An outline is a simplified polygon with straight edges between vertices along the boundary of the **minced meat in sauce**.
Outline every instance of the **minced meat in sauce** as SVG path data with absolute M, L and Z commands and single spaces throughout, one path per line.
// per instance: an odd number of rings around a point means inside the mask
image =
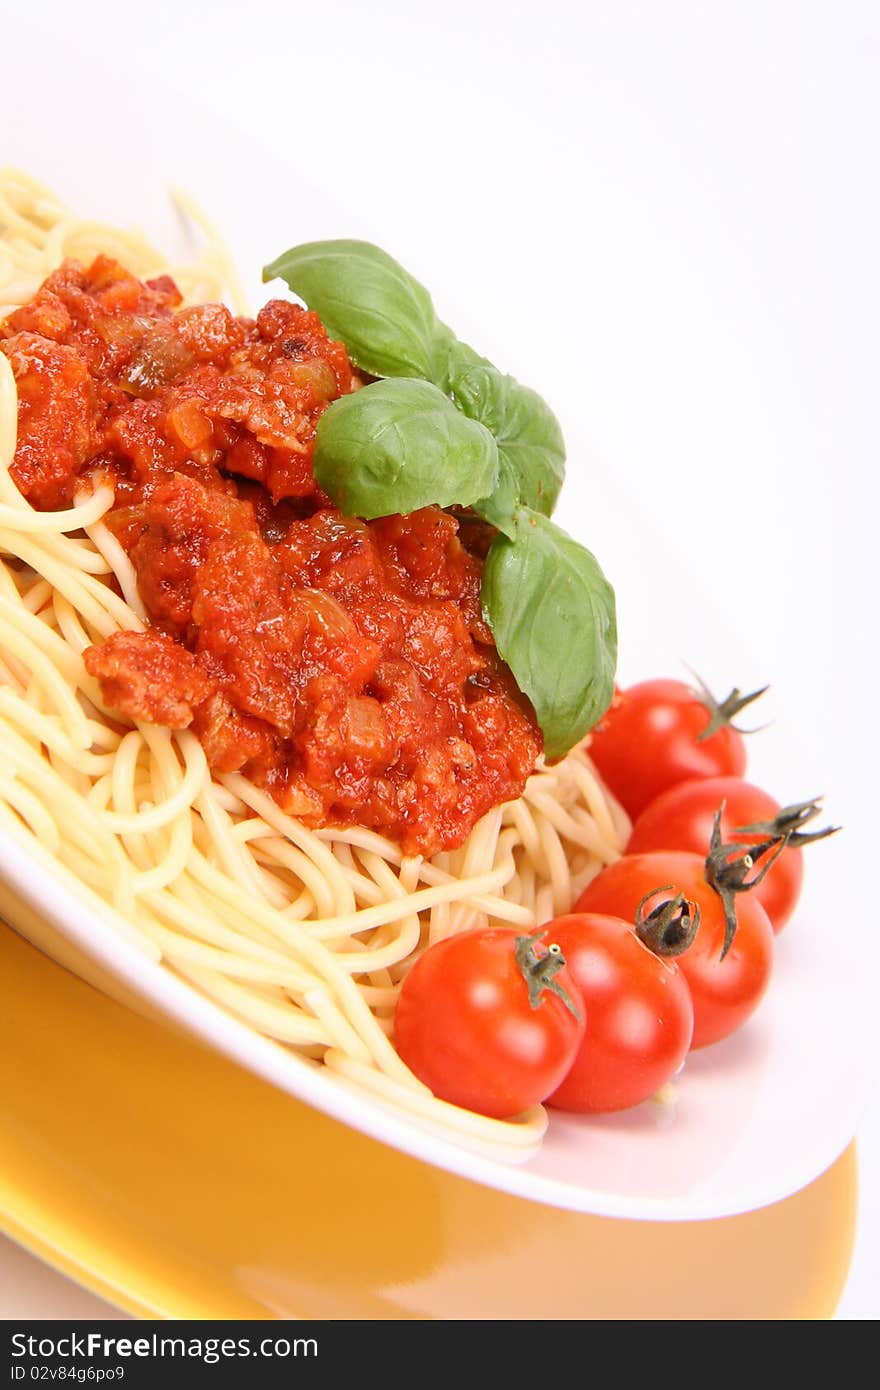
M 99 256 L 89 268 L 66 261 L 30 301 L 0 325 L 0 348 L 11 362 L 19 394 L 19 432 L 12 476 L 36 509 L 66 508 L 89 479 L 112 481 L 116 500 L 105 521 L 131 558 L 150 625 L 144 633 L 120 632 L 84 655 L 108 705 L 131 718 L 195 731 L 214 771 L 241 770 L 309 826 L 360 824 L 395 838 L 407 852 L 430 854 L 460 845 L 476 821 L 492 806 L 520 795 L 542 744 L 534 719 L 494 646 L 480 608 L 482 535 L 463 545 L 465 527 L 436 507 L 364 523 L 339 512 L 315 483 L 311 465 L 317 422 L 328 404 L 356 386 L 344 345 L 329 339 L 316 314 L 286 301 L 270 301 L 253 320 L 237 317 L 218 303 L 181 309 L 181 296 L 168 276 L 142 283 L 109 258 Z

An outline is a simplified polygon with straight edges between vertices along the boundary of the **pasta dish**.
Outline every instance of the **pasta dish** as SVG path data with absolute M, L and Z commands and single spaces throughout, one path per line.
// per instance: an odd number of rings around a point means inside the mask
M 630 824 L 591 766 L 583 719 L 561 734 L 539 684 L 529 685 L 511 623 L 493 618 L 505 519 L 464 492 L 424 505 L 338 504 L 329 465 L 313 466 L 316 435 L 330 443 L 331 422 L 383 377 L 349 352 L 313 309 L 276 297 L 250 318 L 222 241 L 196 210 L 205 246 L 192 265 L 171 265 L 138 235 L 83 220 L 23 173 L 0 176 L 0 827 L 141 948 L 257 1030 L 386 1102 L 445 1126 L 525 1152 L 538 1142 L 547 1120 L 540 1105 L 502 1121 L 438 1100 L 404 1063 L 391 1038 L 401 982 L 430 946 L 477 927 L 515 928 L 524 935 L 571 908 L 592 878 L 623 851 Z M 457 445 L 458 418 L 448 427 L 466 478 L 477 479 L 485 464 L 477 426 Z

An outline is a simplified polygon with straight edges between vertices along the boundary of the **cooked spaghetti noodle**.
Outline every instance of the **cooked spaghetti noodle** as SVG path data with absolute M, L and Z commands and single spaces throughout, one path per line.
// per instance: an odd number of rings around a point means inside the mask
M 525 1152 L 539 1141 L 546 1122 L 540 1108 L 508 1123 L 487 1119 L 437 1101 L 402 1063 L 389 1040 L 396 997 L 403 977 L 423 949 L 450 934 L 494 922 L 526 930 L 570 908 L 585 884 L 622 850 L 627 819 L 602 788 L 583 749 L 576 749 L 554 767 L 539 764 L 522 797 L 484 814 L 462 847 L 427 858 L 404 854 L 396 843 L 367 828 L 309 830 L 240 773 L 212 775 L 195 734 L 125 719 L 105 705 L 99 684 L 87 671 L 81 653 L 121 629 L 141 631 L 146 623 L 132 562 L 102 520 L 114 501 L 110 484 L 81 492 L 66 510 L 38 512 L 23 498 L 9 472 L 15 454 L 18 404 L 11 363 L 0 351 L 0 730 L 4 753 L 0 774 L 0 827 L 48 862 L 120 932 L 258 1030 L 410 1113 L 469 1136 Z M 229 258 L 211 229 L 185 204 L 206 235 L 201 257 L 189 266 L 170 266 L 137 234 L 81 221 L 24 174 L 0 174 L 0 317 L 31 298 L 44 278 L 68 255 L 87 260 L 100 251 L 113 255 L 139 276 L 172 273 L 190 302 L 241 297 Z

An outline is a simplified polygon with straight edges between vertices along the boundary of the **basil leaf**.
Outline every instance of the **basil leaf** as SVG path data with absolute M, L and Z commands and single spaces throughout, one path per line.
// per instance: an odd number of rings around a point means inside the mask
M 477 513 L 512 538 L 516 535 L 516 513 L 523 505 L 549 517 L 553 510 L 564 478 L 565 448 L 561 428 L 552 411 L 538 394 L 497 369 L 467 345 L 453 339 L 449 342 L 444 384 L 458 408 L 470 418 L 478 420 L 494 433 L 499 449 L 499 479 L 494 492 L 475 506 Z
M 323 414 L 318 422 L 313 469 L 318 483 L 344 513 L 368 519 L 399 513 L 405 514 L 430 504 L 467 506 L 492 492 L 497 474 L 497 445 L 487 428 L 463 416 L 437 387 L 417 379 L 380 380 L 334 402 Z
M 594 726 L 610 703 L 613 694 L 617 644 L 614 595 L 594 556 L 541 514 L 524 508 L 518 515 L 514 540 L 500 534 L 495 538 L 487 556 L 482 583 L 482 604 L 499 652 L 512 671 L 519 688 L 530 698 L 543 733 L 546 757 L 558 760 Z
M 464 415 L 485 425 L 497 437 L 499 465 L 496 487 L 474 507 L 478 514 L 513 538 L 517 510 L 523 505 L 549 516 L 553 511 L 564 475 L 565 448 L 560 425 L 541 396 L 500 371 L 464 343 L 437 319 L 429 293 L 398 262 L 370 242 L 342 240 L 309 243 L 289 249 L 263 270 L 265 281 L 279 275 L 320 317 L 331 336 L 342 339 L 354 363 L 372 376 L 420 378 L 444 389 Z
M 417 377 L 433 381 L 435 345 L 439 327 L 430 295 L 398 262 L 375 245 L 355 239 L 306 243 L 286 251 L 262 271 L 264 281 L 279 277 L 320 317 L 330 336 L 342 340 L 356 365 L 372 376 Z

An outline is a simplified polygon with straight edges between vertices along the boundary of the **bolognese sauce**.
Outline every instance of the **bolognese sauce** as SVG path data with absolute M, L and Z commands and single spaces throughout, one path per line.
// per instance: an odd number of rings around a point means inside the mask
M 342 515 L 316 485 L 311 465 L 317 422 L 329 403 L 357 387 L 344 346 L 329 339 L 316 314 L 286 301 L 270 301 L 252 321 L 214 303 L 185 308 L 170 277 L 141 282 L 103 255 L 87 268 L 65 261 L 32 299 L 0 325 L 0 347 L 12 365 L 19 397 L 19 431 L 12 477 L 38 509 L 61 509 L 98 481 L 111 481 L 116 499 L 104 521 L 130 557 L 149 624 L 144 632 L 119 632 L 83 654 L 108 706 L 133 719 L 195 731 L 215 772 L 241 770 L 309 826 L 361 824 L 395 838 L 406 852 L 429 854 L 458 846 L 488 808 L 520 795 L 542 745 L 533 715 L 497 653 L 480 607 L 484 533 L 435 507 L 369 522 Z

